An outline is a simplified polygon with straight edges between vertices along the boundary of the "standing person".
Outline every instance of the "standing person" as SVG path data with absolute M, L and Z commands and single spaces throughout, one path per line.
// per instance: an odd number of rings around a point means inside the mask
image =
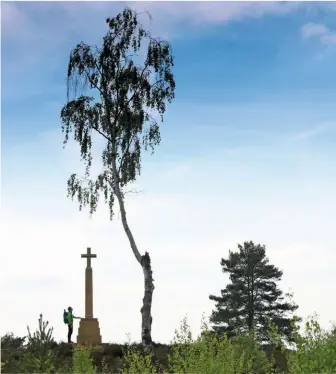
M 82 317 L 77 317 L 73 315 L 72 311 L 73 311 L 72 307 L 68 307 L 68 311 L 67 313 L 64 309 L 64 314 L 65 318 L 64 319 L 68 326 L 68 343 L 72 343 L 71 338 L 73 331 L 73 319 L 79 319 Z

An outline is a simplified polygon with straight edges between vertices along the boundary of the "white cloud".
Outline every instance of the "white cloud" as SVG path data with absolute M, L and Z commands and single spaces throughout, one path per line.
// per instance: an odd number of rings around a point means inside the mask
M 26 18 L 24 14 L 19 11 L 17 7 L 14 3 L 2 2 L 1 3 L 1 30 L 4 36 L 9 36 L 15 34 L 18 24 L 20 28 L 21 27 L 25 27 L 27 19 Z
M 214 304 L 207 299 L 210 293 L 217 294 L 226 285 L 226 278 L 222 275 L 219 262 L 239 242 L 250 240 L 267 245 L 270 260 L 284 271 L 282 286 L 284 290 L 292 289 L 304 315 L 317 311 L 324 326 L 334 317 L 335 298 L 329 297 L 334 291 L 332 284 L 336 255 L 333 235 L 335 178 L 330 174 L 332 158 L 324 169 L 320 168 L 321 159 L 317 156 L 314 163 L 304 159 L 295 144 L 245 149 L 230 153 L 217 150 L 201 159 L 181 160 L 177 163 L 146 160 L 142 177 L 137 185 L 144 193 L 129 196 L 127 203 L 129 222 L 141 251 L 149 251 L 152 257 L 155 285 L 153 312 L 153 338 L 158 341 L 168 341 L 184 315 L 188 314 L 193 330 L 198 331 L 202 312 L 210 313 Z M 2 229 L 2 267 L 0 281 L 7 286 L 2 290 L 1 309 L 6 318 L 1 319 L 1 334 L 11 330 L 18 334 L 24 334 L 26 325 L 35 326 L 39 313 L 43 312 L 55 328 L 56 339 L 64 339 L 66 334 L 61 315 L 64 308 L 71 304 L 79 315 L 84 314 L 84 261 L 80 256 L 89 245 L 99 258 L 93 260 L 95 297 L 94 311 L 99 320 L 104 341 L 124 341 L 129 331 L 134 339 L 140 338 L 140 311 L 143 288 L 142 272 L 132 254 L 117 214 L 113 222 L 109 222 L 106 208 L 102 206 L 92 220 L 87 219 L 87 212 L 77 212 L 77 206 L 65 198 L 65 183 L 70 172 L 77 171 L 80 165 L 74 148 L 61 150 L 61 137 L 53 132 L 39 136 L 33 143 L 20 144 L 20 152 L 12 148 L 3 154 Z
M 334 32 L 327 28 L 325 25 L 321 24 L 312 23 L 308 23 L 304 25 L 303 25 L 301 29 L 301 34 L 303 38 L 308 39 L 315 37 L 319 39 L 322 44 L 329 45 L 336 44 L 336 32 Z
M 294 134 L 289 137 L 288 141 L 297 142 L 295 141 L 301 140 L 305 140 L 313 138 L 317 136 L 322 135 L 326 133 L 331 130 L 336 129 L 336 122 L 322 122 L 324 123 L 319 123 L 316 125 Z
M 301 33 L 304 38 L 309 38 L 313 36 L 319 36 L 323 35 L 328 32 L 328 29 L 323 25 L 321 24 L 309 23 L 301 27 Z
M 138 2 L 130 3 L 132 7 L 140 11 L 147 10 L 153 14 L 154 20 L 158 18 L 166 24 L 172 26 L 181 22 L 185 21 L 198 24 L 202 23 L 207 24 L 226 23 L 235 20 L 240 20 L 246 18 L 252 18 L 272 14 L 285 14 L 294 10 L 300 7 L 300 3 L 290 2 L 285 3 L 275 2 L 206 2 L 182 2 L 178 3 L 168 2 Z
M 104 20 L 120 11 L 127 5 L 140 12 L 149 11 L 153 17 L 153 22 L 150 23 L 152 30 L 164 37 L 175 37 L 180 35 L 180 27 L 186 23 L 197 24 L 207 24 L 225 23 L 230 21 L 253 17 L 260 17 L 270 14 L 286 14 L 299 8 L 302 4 L 297 2 L 184 2 L 84 2 L 80 4 L 75 2 L 43 3 L 31 3 L 20 8 L 16 4 L 7 2 L 2 4 L 2 14 L 3 26 L 5 37 L 11 29 L 11 35 L 16 36 L 23 40 L 34 37 L 41 41 L 50 42 L 50 35 L 58 35 L 57 40 L 53 40 L 53 49 L 55 44 L 68 39 L 70 35 L 85 36 L 92 39 L 104 30 Z M 41 33 L 36 27 L 36 20 L 45 26 L 45 32 Z M 141 21 L 148 24 L 148 18 L 144 15 Z M 89 34 L 87 24 L 91 24 Z
M 321 36 L 321 42 L 324 44 L 328 45 L 332 45 L 336 44 L 336 32 L 329 32 L 328 34 Z
M 302 2 L 156 2 L 26 2 L 18 3 L 10 2 L 2 3 L 3 57 L 3 67 L 6 76 L 15 75 L 15 80 L 21 85 L 22 79 L 31 80 L 28 85 L 30 92 L 40 93 L 38 82 L 32 71 L 44 71 L 47 64 L 48 70 L 54 72 L 58 66 L 66 64 L 65 57 L 78 41 L 82 40 L 89 44 L 97 44 L 106 31 L 105 19 L 109 16 L 116 15 L 125 5 L 129 5 L 139 12 L 147 10 L 152 14 L 154 20 L 150 23 L 146 14 L 141 17 L 142 22 L 151 29 L 154 35 L 169 39 L 179 38 L 188 33 L 192 35 L 205 31 L 209 26 L 243 20 L 247 18 L 259 18 L 269 15 L 284 15 L 306 5 Z M 17 85 L 11 80 L 8 84 L 4 78 L 4 82 L 7 92 Z M 54 92 L 57 88 L 54 84 L 49 84 L 49 90 Z M 325 36 L 324 42 L 331 43 L 331 36 Z M 25 88 L 21 88 L 19 95 L 23 95 Z M 49 61 L 46 65 L 46 55 Z

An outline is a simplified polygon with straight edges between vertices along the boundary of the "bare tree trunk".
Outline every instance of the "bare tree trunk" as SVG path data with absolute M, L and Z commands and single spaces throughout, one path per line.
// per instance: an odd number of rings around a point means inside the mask
M 150 346 L 152 343 L 151 331 L 152 323 L 151 309 L 152 307 L 152 300 L 154 288 L 154 280 L 152 276 L 151 260 L 148 251 L 142 256 L 139 251 L 136 244 L 132 233 L 127 222 L 126 213 L 122 192 L 120 188 L 118 175 L 115 158 L 112 161 L 112 169 L 115 181 L 114 192 L 117 197 L 119 205 L 123 228 L 129 240 L 130 245 L 134 255 L 142 268 L 144 276 L 144 290 L 143 305 L 140 311 L 142 315 L 141 337 L 143 345 Z
M 142 259 L 141 263 L 144 275 L 144 290 L 143 305 L 140 311 L 142 315 L 142 343 L 146 345 L 152 344 L 151 332 L 152 320 L 151 311 L 152 303 L 152 299 L 154 288 L 152 273 L 150 256 L 148 252 L 146 252 Z

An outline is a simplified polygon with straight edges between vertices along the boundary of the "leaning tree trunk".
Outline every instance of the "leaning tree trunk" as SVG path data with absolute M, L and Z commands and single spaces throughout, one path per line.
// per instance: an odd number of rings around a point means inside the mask
M 130 245 L 135 257 L 141 266 L 144 274 L 144 290 L 143 305 L 140 311 L 142 315 L 141 337 L 143 345 L 150 346 L 152 343 L 151 331 L 152 323 L 151 309 L 152 307 L 152 300 L 154 288 L 154 281 L 152 274 L 151 262 L 149 253 L 147 252 L 142 256 L 139 251 L 136 244 L 132 233 L 128 225 L 123 197 L 119 183 L 119 182 L 115 158 L 112 162 L 112 169 L 115 181 L 114 190 L 115 194 L 117 197 L 120 209 L 123 228 L 129 240 Z

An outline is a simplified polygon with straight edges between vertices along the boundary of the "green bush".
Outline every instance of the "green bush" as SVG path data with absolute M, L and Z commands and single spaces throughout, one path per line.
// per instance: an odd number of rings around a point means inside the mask
M 296 347 L 288 353 L 288 363 L 289 373 L 294 374 L 319 373 L 336 373 L 336 335 L 332 332 L 328 332 L 322 329 L 316 319 L 311 318 L 306 322 L 304 334 L 300 335 L 299 332 L 296 337 Z
M 21 373 L 20 365 L 23 356 L 25 352 L 25 341 L 26 337 L 21 338 L 19 337 L 15 337 L 13 333 L 7 333 L 5 336 L 1 337 L 1 372 L 8 373 Z
M 252 337 L 247 336 L 231 339 L 229 339 L 225 336 L 220 337 L 210 332 L 206 324 L 203 323 L 201 336 L 194 341 L 186 317 L 182 322 L 180 329 L 175 334 L 168 357 L 168 366 L 165 371 L 158 363 L 152 353 L 141 353 L 130 346 L 124 355 L 125 365 L 120 373 L 127 374 L 154 373 L 200 373 L 218 374 L 222 373 L 231 374 L 270 373 L 271 368 L 271 364 L 266 355 L 254 341 Z
M 153 349 L 149 352 L 144 350 L 139 349 L 140 347 L 130 341 L 130 337 L 128 335 L 128 340 L 123 351 L 124 354 L 123 359 L 123 364 L 119 371 L 120 374 L 138 374 L 142 373 L 155 374 L 161 371 L 160 366 L 155 358 L 155 355 Z
M 22 373 L 49 373 L 55 370 L 55 356 L 53 348 L 54 348 L 56 343 L 53 338 L 53 328 L 49 326 L 49 321 L 43 321 L 43 316 L 41 313 L 38 322 L 38 328 L 32 335 L 29 327 L 27 327 L 28 333 L 28 341 L 26 347 L 26 351 L 21 362 L 20 368 Z
M 77 344 L 79 345 L 76 345 L 73 351 L 73 368 L 72 372 L 78 374 L 94 374 L 96 373 L 96 369 L 93 364 L 93 360 L 91 357 L 92 348 L 91 346 L 87 346 L 81 345 Z
M 124 348 L 114 344 L 95 347 L 79 345 L 73 346 L 66 344 L 56 344 L 52 337 L 52 328 L 48 328 L 48 323 L 43 321 L 40 316 L 38 330 L 32 335 L 28 329 L 28 343 L 23 346 L 24 338 L 15 338 L 11 333 L 2 338 L 2 355 L 1 372 L 6 373 L 68 373 L 85 374 L 108 373 L 131 374 L 155 373 L 166 374 L 188 373 L 203 374 L 275 374 L 280 372 L 279 365 L 274 366 L 271 357 L 280 354 L 287 363 L 286 372 L 290 374 L 336 373 L 336 330 L 326 331 L 321 329 L 316 319 L 311 318 L 306 324 L 304 331 L 300 333 L 299 327 L 295 333 L 295 344 L 289 349 L 279 337 L 276 330 L 270 332 L 273 340 L 272 344 L 266 348 L 257 343 L 252 335 L 243 335 L 231 338 L 217 335 L 208 330 L 208 326 L 203 322 L 200 336 L 194 339 L 192 335 L 186 319 L 182 321 L 180 328 L 176 333 L 170 346 L 155 344 L 150 352 L 146 351 L 142 345 L 128 342 Z
M 180 330 L 175 332 L 175 336 L 169 358 L 169 372 L 174 373 L 207 373 L 212 374 L 225 373 L 229 374 L 258 373 L 267 373 L 270 368 L 270 363 L 266 355 L 249 336 L 244 336 L 232 339 L 228 339 L 226 335 L 220 336 L 210 332 L 208 327 L 203 321 L 201 335 L 195 340 L 192 339 L 192 335 L 186 319 L 183 319 Z

